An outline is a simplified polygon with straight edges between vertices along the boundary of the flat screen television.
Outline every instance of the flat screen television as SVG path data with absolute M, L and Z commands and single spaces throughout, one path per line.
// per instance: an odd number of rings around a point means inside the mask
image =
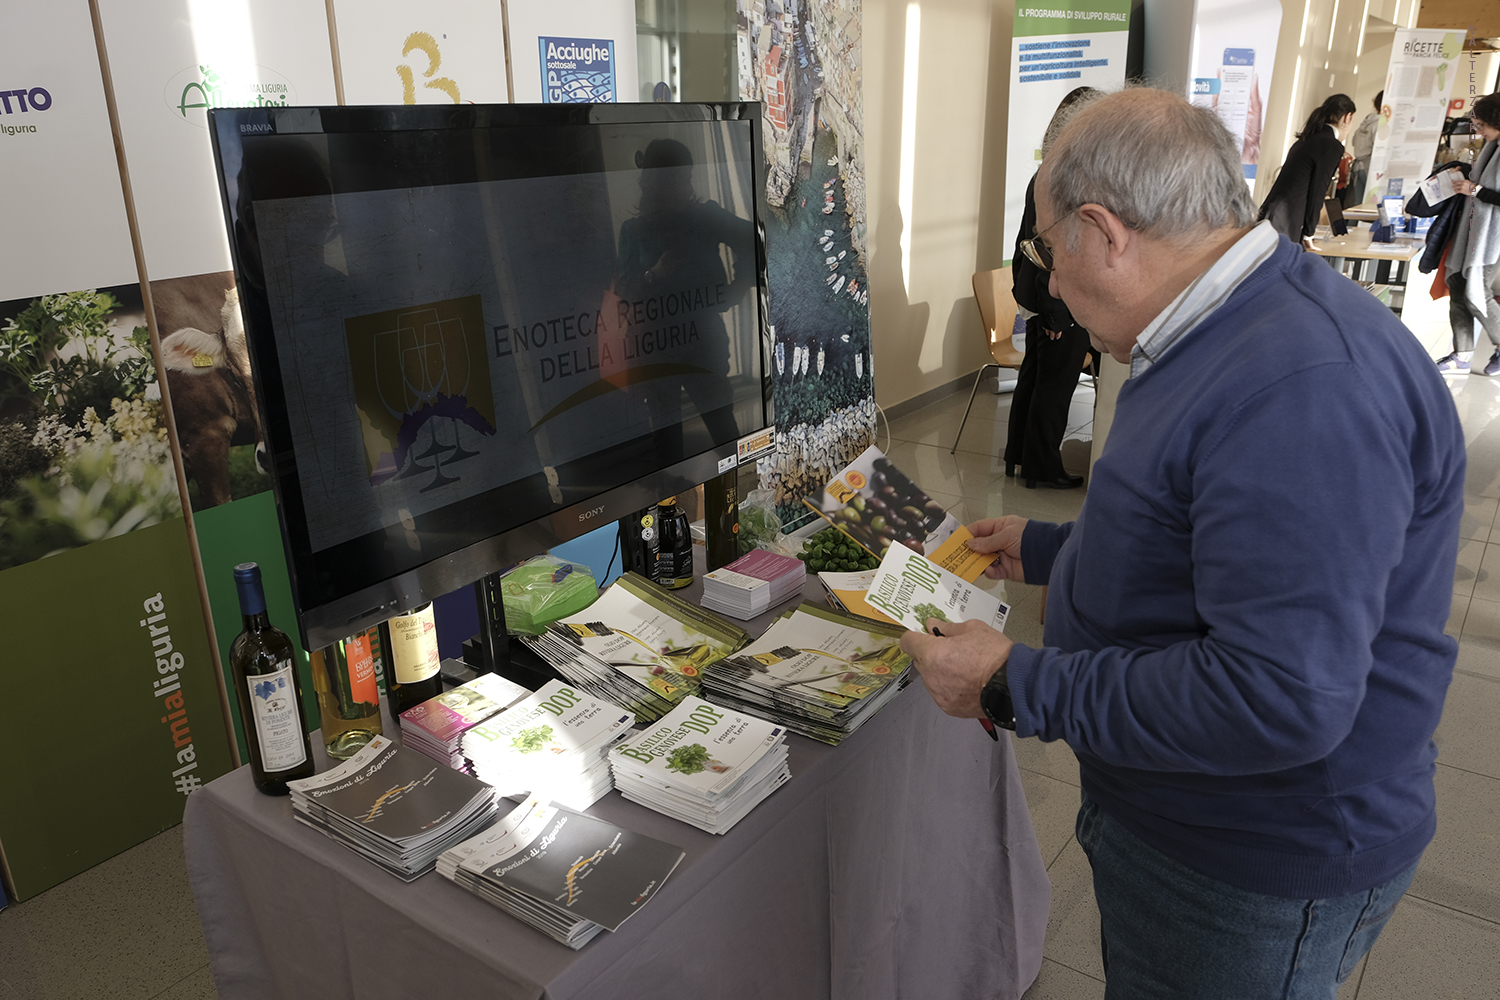
M 210 125 L 255 387 L 303 643 L 313 650 L 723 473 L 775 422 L 770 388 L 760 106 L 725 104 L 337 107 L 215 110 Z

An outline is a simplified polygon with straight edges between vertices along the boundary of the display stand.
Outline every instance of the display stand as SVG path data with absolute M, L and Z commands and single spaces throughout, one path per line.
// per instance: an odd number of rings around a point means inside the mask
M 479 622 L 479 632 L 464 643 L 464 660 L 479 674 L 496 673 L 531 690 L 535 690 L 559 675 L 524 644 L 512 640 L 506 628 L 501 586 L 502 573 L 497 572 L 486 575 L 474 584 Z

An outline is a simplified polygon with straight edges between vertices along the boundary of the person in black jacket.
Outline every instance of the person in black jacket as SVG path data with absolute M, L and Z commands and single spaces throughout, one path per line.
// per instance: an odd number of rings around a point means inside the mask
M 1328 98 L 1310 116 L 1288 153 L 1280 173 L 1260 210 L 1259 217 L 1270 221 L 1275 229 L 1294 242 L 1309 240 L 1315 232 L 1320 209 L 1344 152 L 1342 137 L 1351 124 L 1356 110 L 1355 104 L 1346 94 L 1335 94 Z
M 1091 349 L 1088 332 L 1074 322 L 1065 304 L 1048 293 L 1050 274 L 1032 261 L 1021 245 L 1035 235 L 1034 177 L 1026 191 L 1024 212 L 1013 257 L 1013 284 L 1016 301 L 1027 314 L 1025 353 L 1012 399 L 1004 457 L 1006 476 L 1012 476 L 1019 465 L 1026 488 L 1035 489 L 1039 484 L 1059 490 L 1082 486 L 1084 478 L 1066 473 L 1059 454 L 1071 401 L 1084 360 Z M 1065 96 L 1055 112 L 1043 139 L 1043 158 L 1069 118 L 1087 102 L 1104 95 L 1092 87 L 1078 87 Z

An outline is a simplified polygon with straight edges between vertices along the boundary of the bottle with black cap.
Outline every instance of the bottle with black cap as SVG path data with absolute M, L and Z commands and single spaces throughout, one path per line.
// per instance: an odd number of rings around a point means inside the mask
M 286 634 L 269 623 L 260 571 L 257 563 L 249 562 L 236 565 L 233 571 L 244 627 L 231 644 L 230 657 L 233 682 L 243 721 L 249 751 L 252 779 L 259 792 L 273 795 L 288 794 L 287 781 L 313 776 L 315 767 L 295 664 L 295 646 Z

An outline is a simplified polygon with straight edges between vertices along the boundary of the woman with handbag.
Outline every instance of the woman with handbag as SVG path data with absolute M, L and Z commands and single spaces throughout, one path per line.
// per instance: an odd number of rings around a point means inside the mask
M 1454 351 L 1437 363 L 1440 372 L 1459 374 L 1471 371 L 1471 358 L 1476 338 L 1476 326 L 1482 326 L 1495 350 L 1482 369 L 1473 369 L 1474 374 L 1494 375 L 1500 372 L 1500 305 L 1495 301 L 1497 273 L 1500 269 L 1500 150 L 1500 92 L 1476 99 L 1470 113 L 1475 132 L 1486 140 L 1467 178 L 1454 181 L 1455 196 L 1466 196 L 1469 203 L 1455 228 L 1445 264 L 1446 281 L 1450 294 L 1450 318 Z

